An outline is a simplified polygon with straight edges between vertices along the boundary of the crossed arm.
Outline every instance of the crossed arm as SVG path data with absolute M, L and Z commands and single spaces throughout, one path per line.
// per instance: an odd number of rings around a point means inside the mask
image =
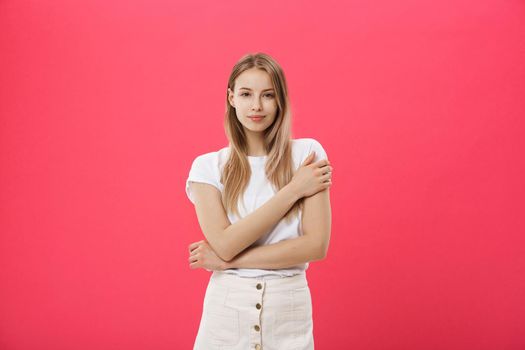
M 204 242 L 199 248 L 199 241 L 190 245 L 190 249 L 197 247 L 201 251 L 192 253 L 200 254 L 199 261 L 189 265 L 193 268 L 204 267 L 207 263 L 224 268 L 251 268 L 272 269 L 287 268 L 310 261 L 323 259 L 326 255 L 329 242 L 331 228 L 331 212 L 328 188 L 304 199 L 304 205 L 302 219 L 303 235 L 296 238 L 282 241 L 273 244 L 249 247 L 253 243 L 263 235 L 280 220 L 299 198 L 295 194 L 292 188 L 286 186 L 267 202 L 256 210 L 233 224 L 230 223 L 220 199 L 220 192 L 214 187 L 208 184 L 191 182 L 190 186 L 195 196 L 195 205 L 198 219 L 209 246 Z

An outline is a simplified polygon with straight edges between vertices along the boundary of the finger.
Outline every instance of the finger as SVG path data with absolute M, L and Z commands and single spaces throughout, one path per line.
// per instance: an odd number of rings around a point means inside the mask
M 193 256 L 197 254 L 200 254 L 201 250 L 199 246 L 198 248 L 194 249 L 191 253 L 190 251 L 190 256 Z
M 202 244 L 203 240 L 199 241 L 193 243 L 189 245 L 189 250 L 190 252 L 194 249 L 198 247 Z
M 312 151 L 303 162 L 302 165 L 306 165 L 310 163 L 314 158 L 315 154 L 315 151 Z
M 330 165 L 326 165 L 328 166 L 325 166 L 321 168 L 323 172 L 323 174 L 328 174 L 326 173 L 332 174 L 333 172 L 333 167 L 330 166 Z
M 326 159 L 322 159 L 320 160 L 315 163 L 314 164 L 315 167 L 322 167 L 328 165 L 330 165 L 329 161 Z
M 198 260 L 197 256 L 193 255 L 189 257 L 188 260 L 190 263 L 197 261 L 198 261 Z
M 189 251 L 190 252 L 198 246 L 199 242 L 195 242 L 191 243 L 188 247 Z
M 323 166 L 322 166 L 316 169 L 316 171 L 318 171 L 322 173 L 323 174 L 331 172 L 329 173 L 331 173 L 333 169 L 333 167 L 329 165 L 325 165 Z
M 302 164 L 302 165 L 306 165 L 310 163 L 312 161 L 314 154 L 313 152 L 309 154 L 305 159 Z
M 328 180 L 332 181 L 331 180 L 331 173 L 328 173 L 321 176 L 321 181 L 324 182 Z
M 191 269 L 195 269 L 200 267 L 198 260 L 197 262 L 191 263 L 190 262 L 189 266 Z

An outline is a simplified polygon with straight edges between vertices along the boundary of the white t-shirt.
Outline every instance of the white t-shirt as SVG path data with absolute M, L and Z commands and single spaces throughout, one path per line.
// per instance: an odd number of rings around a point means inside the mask
M 238 204 L 240 218 L 231 212 L 227 213 L 229 219 L 232 224 L 257 209 L 277 193 L 267 178 L 265 172 L 265 163 L 268 156 L 248 156 L 252 174 L 248 185 Z M 195 203 L 189 185 L 190 181 L 210 184 L 216 187 L 222 194 L 224 187 L 220 180 L 222 170 L 228 158 L 230 150 L 228 146 L 217 151 L 203 154 L 194 159 L 186 183 L 186 193 L 191 202 Z M 301 225 L 302 211 L 300 211 L 298 216 L 294 217 L 288 224 L 282 219 L 267 233 L 254 242 L 254 246 L 276 243 L 280 241 L 295 238 L 303 234 Z M 317 153 L 313 162 L 327 158 L 326 152 L 317 140 L 310 138 L 292 139 L 292 155 L 295 172 L 313 150 Z M 224 272 L 246 277 L 278 278 L 303 273 L 308 267 L 308 262 L 290 268 L 270 270 L 260 269 L 248 269 L 242 268 L 225 270 Z M 243 198 L 245 206 L 241 204 Z

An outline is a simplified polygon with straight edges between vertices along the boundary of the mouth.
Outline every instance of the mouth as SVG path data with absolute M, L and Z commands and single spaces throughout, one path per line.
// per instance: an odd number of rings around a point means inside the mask
M 253 121 L 258 121 L 262 120 L 265 116 L 261 115 L 252 115 L 254 116 L 249 116 L 249 118 Z

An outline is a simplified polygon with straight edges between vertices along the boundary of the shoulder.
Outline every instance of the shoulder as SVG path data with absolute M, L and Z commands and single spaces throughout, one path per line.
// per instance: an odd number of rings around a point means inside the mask
M 203 167 L 208 167 L 219 166 L 222 161 L 227 157 L 228 148 L 225 147 L 217 151 L 214 151 L 201 154 L 195 157 L 193 161 L 192 166 Z
M 201 154 L 195 157 L 192 163 L 191 167 L 191 171 L 195 172 L 196 171 L 208 171 L 213 168 L 213 166 L 215 162 L 216 156 L 216 152 L 209 152 L 207 153 Z
M 303 149 L 309 149 L 316 146 L 321 146 L 321 144 L 317 139 L 313 138 L 300 138 L 296 139 L 292 139 L 293 148 L 294 147 L 295 147 Z
M 206 183 L 215 186 L 219 191 L 223 191 L 223 185 L 221 182 L 221 159 L 224 158 L 224 148 L 218 151 L 208 152 L 195 157 L 192 163 L 186 183 L 186 192 L 191 201 L 194 203 L 193 195 L 190 186 L 190 182 L 197 182 Z
M 302 163 L 311 152 L 315 150 L 316 154 L 315 161 L 328 157 L 324 148 L 318 140 L 314 138 L 299 138 L 292 140 L 292 150 L 294 159 L 298 158 L 299 163 Z
M 200 164 L 212 162 L 217 158 L 217 151 L 212 151 L 214 152 L 210 152 L 202 154 L 196 156 L 193 162 L 193 163 Z

